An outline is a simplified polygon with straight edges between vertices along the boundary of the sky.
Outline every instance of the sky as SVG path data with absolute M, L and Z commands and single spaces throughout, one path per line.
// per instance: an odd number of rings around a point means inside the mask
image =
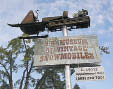
M 8 42 L 9 41 L 14 38 L 20 36 L 22 33 L 20 29 L 18 28 L 13 28 L 7 25 L 8 23 L 12 24 L 21 23 L 21 22 L 26 14 L 27 14 L 29 10 L 33 10 L 35 12 L 38 8 L 39 12 L 39 20 L 41 21 L 43 17 L 53 16 L 57 16 L 62 15 L 63 11 L 65 10 L 69 12 L 69 17 L 72 17 L 73 13 L 78 12 L 76 11 L 84 9 L 88 10 L 88 13 L 91 19 L 91 24 L 89 28 L 81 29 L 75 29 L 71 31 L 68 32 L 69 37 L 70 36 L 83 35 L 97 35 L 98 39 L 98 42 L 99 46 L 105 46 L 109 47 L 110 54 L 105 54 L 101 55 L 101 61 L 102 59 L 101 65 L 104 66 L 106 76 L 106 80 L 98 81 L 79 82 L 75 80 L 75 76 L 73 74 L 72 78 L 71 76 L 72 88 L 75 83 L 79 84 L 82 89 L 113 89 L 113 82 L 112 84 L 113 78 L 113 36 L 113 0 L 0 0 L 0 46 L 6 46 Z M 52 33 L 50 32 L 48 33 L 50 37 L 58 37 L 62 36 L 62 32 L 54 32 Z M 40 33 L 43 34 L 47 34 L 47 32 L 45 33 Z

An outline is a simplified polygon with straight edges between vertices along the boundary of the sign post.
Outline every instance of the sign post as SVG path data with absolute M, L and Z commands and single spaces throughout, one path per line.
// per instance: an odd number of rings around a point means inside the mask
M 65 66 L 65 77 L 66 85 L 66 89 L 71 89 L 71 85 L 70 76 L 70 66 L 71 65 L 67 64 Z M 67 27 L 65 26 L 63 26 L 63 34 L 64 36 L 68 36 L 67 29 Z
M 101 62 L 100 57 L 100 52 L 99 50 L 97 36 L 93 35 L 84 35 L 71 37 L 68 37 L 67 31 L 67 27 L 65 26 L 63 26 L 62 32 L 64 36 L 65 37 L 58 37 L 60 38 L 55 37 L 47 38 L 43 39 L 43 38 L 36 39 L 35 42 L 34 57 L 34 67 L 41 68 L 45 68 L 55 65 L 53 66 L 64 65 L 65 67 L 65 75 L 66 85 L 66 89 L 71 89 L 70 74 L 70 65 L 84 64 L 83 67 L 86 64 L 92 64 L 92 63 L 97 65 Z M 89 77 L 90 77 L 89 75 L 88 79 L 89 81 Z M 79 80 L 81 79 L 79 78 L 78 78 Z

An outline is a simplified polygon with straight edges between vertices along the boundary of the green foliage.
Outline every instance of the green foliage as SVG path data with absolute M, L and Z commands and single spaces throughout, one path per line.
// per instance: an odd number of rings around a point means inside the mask
M 77 84 L 76 83 L 73 89 L 80 89 L 79 85 Z
M 0 47 L 0 56 L 1 58 L 0 59 L 4 58 L 3 55 L 8 55 L 8 54 L 5 48 Z
M 23 43 L 23 41 L 17 38 L 13 39 L 12 39 L 8 44 L 6 48 L 0 47 L 0 89 L 11 89 L 9 88 L 14 89 L 12 88 L 16 89 L 17 85 L 19 88 L 17 89 L 29 89 L 29 87 L 34 88 L 39 84 L 40 84 L 41 89 L 48 89 L 47 87 L 51 86 L 52 87 L 51 89 L 55 88 L 56 89 L 64 89 L 65 84 L 64 82 L 64 78 L 63 80 L 64 76 L 61 80 L 60 76 L 64 74 L 64 71 L 60 70 L 52 69 L 46 69 L 45 71 L 41 70 L 39 70 L 36 72 L 42 74 L 42 78 L 43 78 L 43 74 L 45 75 L 44 79 L 37 79 L 32 76 L 34 74 L 31 74 L 37 71 L 33 69 L 33 64 L 32 66 L 33 60 L 30 59 L 33 59 L 33 54 L 34 54 L 33 50 L 34 46 L 32 45 L 31 47 L 31 42 L 33 41 L 29 40 L 25 40 L 26 45 L 26 49 L 25 46 Z M 24 71 L 22 72 L 21 73 L 22 77 L 16 81 L 12 81 L 13 79 L 13 75 L 14 73 L 18 73 L 18 68 L 20 71 L 20 69 Z M 22 62 L 21 63 L 20 65 L 20 63 L 16 63 L 16 59 L 17 60 L 19 55 L 22 55 L 21 60 L 20 57 L 18 61 Z M 48 81 L 50 82 L 48 85 Z M 40 81 L 41 83 L 41 84 L 39 83 Z
M 18 38 L 14 38 L 16 39 L 11 40 L 8 45 L 7 48 L 7 49 L 11 50 L 12 53 L 17 54 L 23 51 L 22 48 L 23 50 L 24 45 L 23 45 L 21 40 Z
M 29 60 L 33 58 L 31 58 L 33 55 L 33 48 L 27 47 L 26 52 L 24 58 L 24 60 Z
M 43 82 L 40 88 L 41 89 L 65 89 L 65 84 L 64 79 L 60 79 L 62 78 L 60 77 L 62 73 L 61 71 L 51 68 L 50 69 L 46 69 L 45 71 L 45 75 L 46 77 Z
M 23 48 L 23 46 L 20 39 L 16 38 L 12 40 L 8 43 L 8 44 L 6 48 L 0 47 L 0 68 L 1 66 L 0 71 L 0 75 L 2 78 L 0 80 L 1 81 L 0 84 L 1 88 L 0 89 L 4 88 L 2 89 L 8 89 L 13 87 L 13 79 L 12 81 L 13 73 L 16 72 L 17 72 L 18 68 L 17 64 L 15 62 L 18 57 L 18 55 L 22 52 Z M 7 88 L 7 84 L 8 86 L 10 88 Z M 3 80 L 4 78 L 4 82 Z
M 3 83 L 0 85 L 0 89 L 9 89 L 9 86 L 6 81 L 2 80 L 1 82 L 0 80 L 0 83 Z
M 101 54 L 105 53 L 106 54 L 110 54 L 109 47 L 101 46 L 99 48 L 101 52 Z

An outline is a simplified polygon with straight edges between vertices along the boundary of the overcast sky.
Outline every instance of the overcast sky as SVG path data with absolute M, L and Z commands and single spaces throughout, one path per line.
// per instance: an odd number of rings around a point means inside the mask
M 13 24 L 20 23 L 29 10 L 34 10 L 34 13 L 38 8 L 39 12 L 39 20 L 41 21 L 43 17 L 51 16 L 55 16 L 62 15 L 63 11 L 66 10 L 69 12 L 69 16 L 72 17 L 73 13 L 77 12 L 79 10 L 83 9 L 87 9 L 89 13 L 89 15 L 91 19 L 91 24 L 90 28 L 84 29 L 76 29 L 70 32 L 68 32 L 69 36 L 82 35 L 90 35 L 94 34 L 97 35 L 98 39 L 98 42 L 100 46 L 108 46 L 110 50 L 110 54 L 108 55 L 105 54 L 101 56 L 102 63 L 100 64 L 105 67 L 106 80 L 102 81 L 98 81 L 82 82 L 78 82 L 74 79 L 74 75 L 72 78 L 72 85 L 75 85 L 73 84 L 78 83 L 82 89 L 113 89 L 113 82 L 112 84 L 113 78 L 113 0 L 0 0 L 0 46 L 2 46 L 7 45 L 8 41 L 9 41 L 13 38 L 20 36 L 22 33 L 20 29 L 18 28 L 12 28 L 7 25 L 7 23 L 11 23 Z M 62 34 L 61 32 L 57 32 L 57 34 L 55 33 L 49 33 L 49 36 L 58 36 L 56 37 L 62 36 Z M 44 34 L 46 33 L 41 33 Z

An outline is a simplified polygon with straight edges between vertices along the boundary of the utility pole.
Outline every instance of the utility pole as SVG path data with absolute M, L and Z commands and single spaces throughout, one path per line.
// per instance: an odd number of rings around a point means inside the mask
M 70 76 L 70 66 L 71 65 L 67 64 L 65 66 L 65 77 L 66 85 L 66 89 L 71 89 L 71 85 Z M 67 27 L 65 26 L 63 26 L 63 36 L 68 36 L 67 29 Z

